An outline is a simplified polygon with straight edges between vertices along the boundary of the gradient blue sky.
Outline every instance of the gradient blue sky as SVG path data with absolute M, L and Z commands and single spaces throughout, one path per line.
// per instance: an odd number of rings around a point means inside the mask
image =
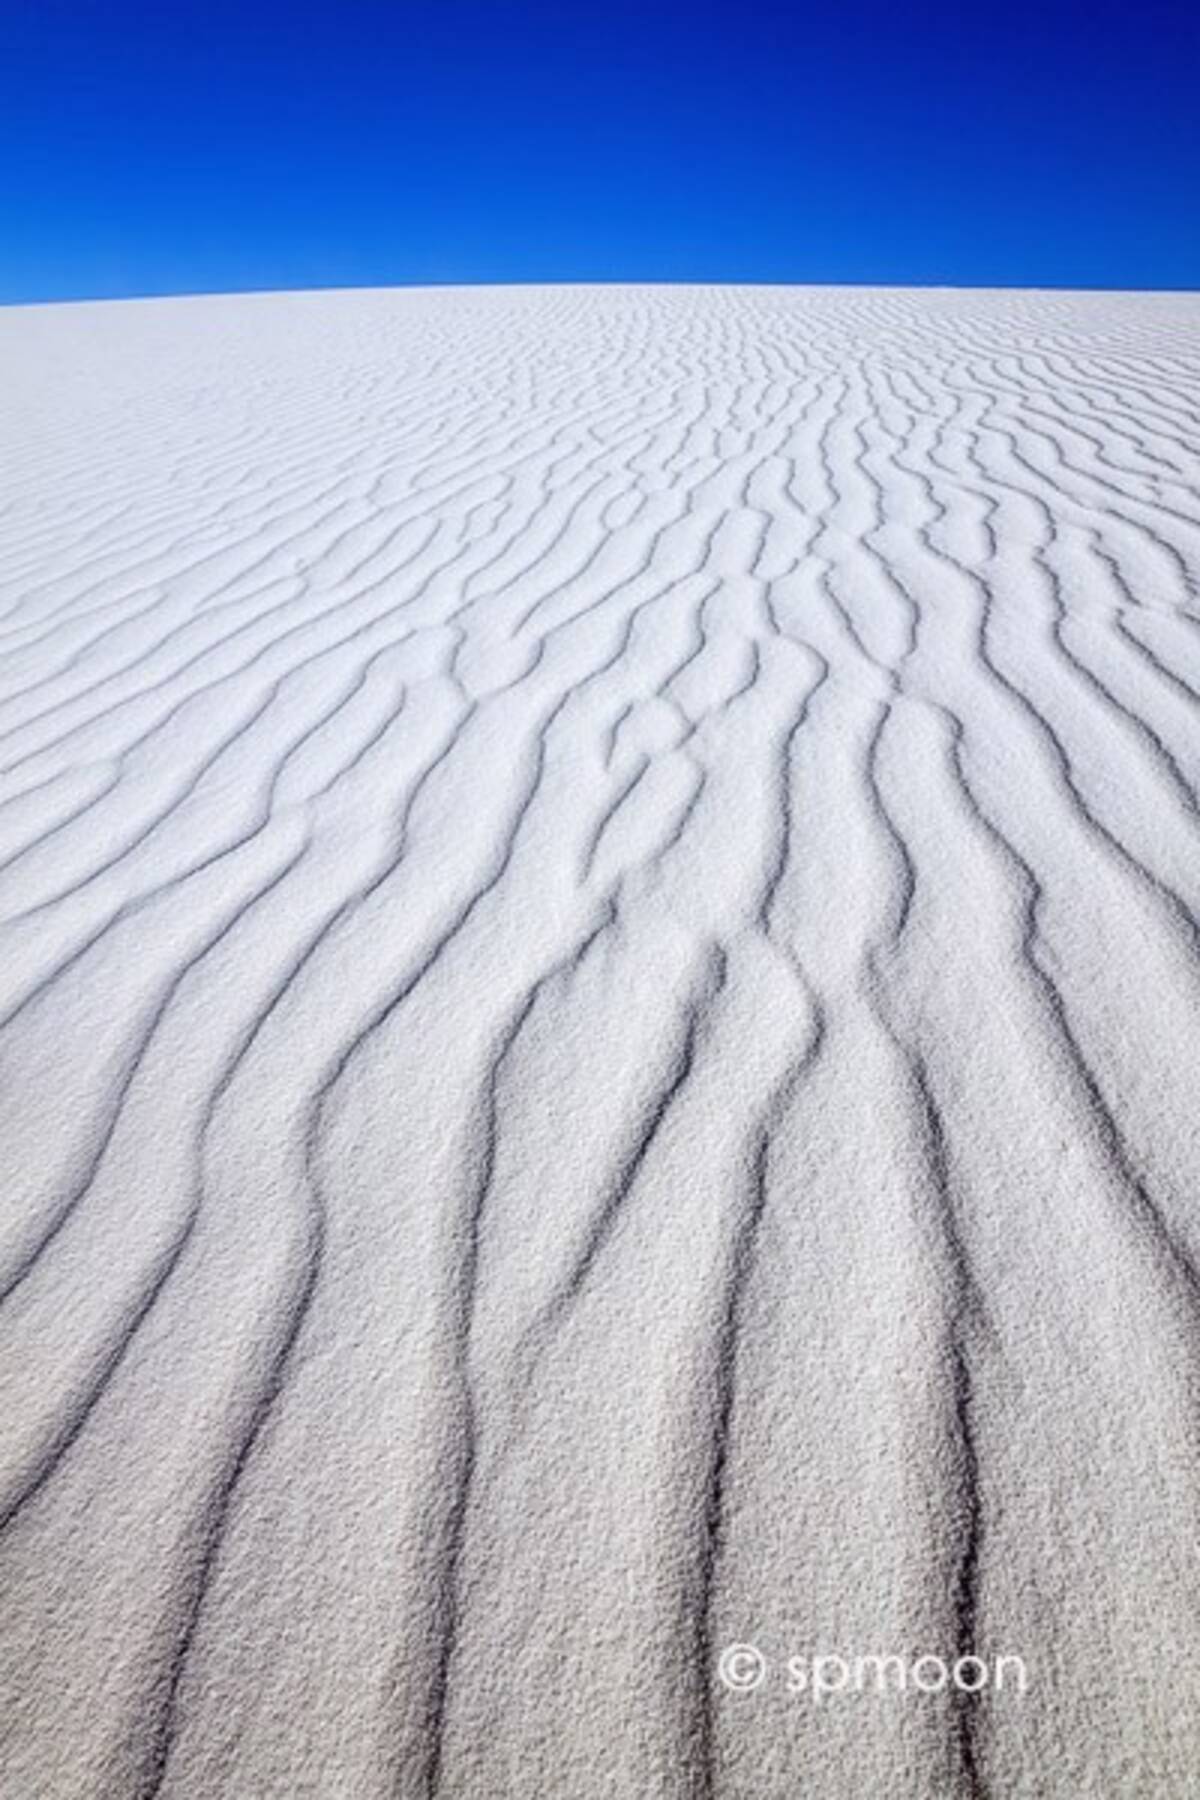
M 617 279 L 1200 287 L 1200 0 L 1047 0 L 1010 6 L 859 0 L 813 4 L 504 4 L 502 0 L 345 0 L 340 6 L 192 0 L 0 0 L 0 300 L 392 283 Z

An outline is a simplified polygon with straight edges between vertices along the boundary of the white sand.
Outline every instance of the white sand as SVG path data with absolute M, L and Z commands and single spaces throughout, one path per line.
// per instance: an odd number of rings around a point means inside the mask
M 1200 832 L 1200 298 L 615 288 L 268 296 L 7 310 L 0 318 L 8 478 L 0 518 L 0 1788 L 5 1800 L 696 1797 L 1187 1796 L 1200 1792 Z M 1021 1656 L 1028 1693 L 789 1694 L 789 1656 Z M 756 1693 L 726 1691 L 717 1656 L 750 1641 L 771 1663 Z

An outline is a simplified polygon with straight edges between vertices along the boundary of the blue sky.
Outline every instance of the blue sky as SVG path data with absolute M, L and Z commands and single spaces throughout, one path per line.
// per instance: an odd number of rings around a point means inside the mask
M 1200 287 L 1200 0 L 1054 0 L 972 7 L 917 0 L 721 4 L 505 4 L 503 0 L 344 0 L 340 6 L 192 0 L 0 0 L 0 300 L 392 283 L 633 279 Z

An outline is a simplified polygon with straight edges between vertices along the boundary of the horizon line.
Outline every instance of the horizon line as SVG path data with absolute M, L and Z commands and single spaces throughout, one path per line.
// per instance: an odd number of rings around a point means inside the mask
M 436 292 L 483 289 L 536 290 L 575 288 L 731 288 L 819 290 L 962 293 L 1005 292 L 1119 295 L 1200 295 L 1200 285 L 1113 286 L 1105 284 L 1003 281 L 953 282 L 938 281 L 914 282 L 856 280 L 787 280 L 720 278 L 671 279 L 627 277 L 571 277 L 541 281 L 474 278 L 455 281 L 395 281 L 372 283 L 319 283 L 293 287 L 260 286 L 134 291 L 127 294 L 90 293 L 0 300 L 0 311 L 53 306 L 143 304 L 176 300 L 298 296 L 312 294 L 410 292 Z

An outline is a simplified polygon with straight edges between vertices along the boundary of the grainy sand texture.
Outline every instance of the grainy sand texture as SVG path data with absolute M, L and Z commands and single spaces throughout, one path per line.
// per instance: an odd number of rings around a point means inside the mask
M 613 287 L 348 292 L 11 309 L 0 315 L 6 464 L 0 531 L 0 1790 L 6 1800 L 982 1800 L 992 1796 L 1193 1797 L 1200 1789 L 1200 302 L 1197 296 Z M 887 1656 L 986 1670 L 881 1693 L 808 1658 Z M 999 1657 L 1020 1658 L 1028 1681 L 992 1679 Z

